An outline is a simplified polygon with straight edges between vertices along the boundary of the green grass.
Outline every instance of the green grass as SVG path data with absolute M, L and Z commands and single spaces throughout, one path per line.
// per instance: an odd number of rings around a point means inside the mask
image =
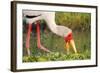
M 31 52 L 31 56 L 27 56 L 27 54 L 25 52 L 25 42 L 26 34 L 24 34 L 23 39 L 23 43 L 24 41 L 23 46 L 23 53 L 24 51 L 23 58 L 23 62 L 38 62 L 53 61 L 58 61 L 73 60 L 83 60 L 90 59 L 91 57 L 91 49 L 90 45 L 91 47 L 91 41 L 90 41 L 91 39 L 89 30 L 88 32 L 77 32 L 79 31 L 73 32 L 73 37 L 74 35 L 75 42 L 78 52 L 78 54 L 74 54 L 73 50 L 71 49 L 73 48 L 70 48 L 70 52 L 68 55 L 67 52 L 65 49 L 65 43 L 62 37 L 60 37 L 56 35 L 49 31 L 48 30 L 48 34 L 46 33 L 41 32 L 41 40 L 42 44 L 50 50 L 52 51 L 52 53 L 48 53 L 44 52 L 41 50 L 37 48 L 36 35 L 31 34 L 30 47 Z
M 23 62 L 40 62 L 53 61 L 59 61 L 72 60 L 80 60 L 89 59 L 90 56 L 86 55 L 83 54 L 85 53 L 81 54 L 68 54 L 70 55 L 59 52 L 52 52 L 54 53 L 44 54 L 46 55 L 42 54 L 37 56 L 24 56 L 23 58 Z

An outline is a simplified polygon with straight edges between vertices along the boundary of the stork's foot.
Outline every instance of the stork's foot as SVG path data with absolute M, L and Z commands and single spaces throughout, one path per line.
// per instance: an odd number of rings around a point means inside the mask
M 52 52 L 43 46 L 41 44 L 39 48 L 44 51 L 49 53 Z
M 27 48 L 27 52 L 28 56 L 31 56 L 30 50 L 31 49 Z

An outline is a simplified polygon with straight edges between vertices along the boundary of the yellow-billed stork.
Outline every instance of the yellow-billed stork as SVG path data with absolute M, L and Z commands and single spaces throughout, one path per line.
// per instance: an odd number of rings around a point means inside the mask
M 66 48 L 68 52 L 69 48 L 69 44 L 71 44 L 71 46 L 72 46 L 75 53 L 77 53 L 77 52 L 74 41 L 72 35 L 72 30 L 69 28 L 64 26 L 58 25 L 56 24 L 55 19 L 55 12 L 51 12 L 41 11 L 36 11 L 28 10 L 24 10 L 23 13 L 23 18 L 26 20 L 26 24 L 27 23 L 29 27 L 28 26 L 28 31 L 26 41 L 26 46 L 28 54 L 29 56 L 30 54 L 29 46 L 30 36 L 32 25 L 33 22 L 37 27 L 36 26 L 37 30 L 37 44 L 38 48 L 39 48 L 47 52 L 50 52 L 50 50 L 49 50 L 42 45 L 40 41 L 40 27 L 39 24 L 40 26 L 39 20 L 45 20 L 47 24 L 47 25 L 52 32 L 59 36 L 63 37 L 66 43 Z

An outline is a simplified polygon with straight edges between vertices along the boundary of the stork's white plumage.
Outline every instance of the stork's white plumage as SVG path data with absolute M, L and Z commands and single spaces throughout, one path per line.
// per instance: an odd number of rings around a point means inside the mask
M 55 12 L 46 12 L 42 11 L 44 12 L 40 11 L 23 11 L 24 15 L 24 17 L 26 20 L 26 22 L 32 24 L 32 23 L 37 21 L 38 20 L 45 20 L 50 30 L 54 33 L 62 37 L 66 37 L 68 34 L 72 32 L 72 30 L 67 27 L 63 26 L 60 26 L 56 24 L 55 19 Z M 38 17 L 31 18 L 27 18 L 26 15 L 31 16 L 36 16 Z

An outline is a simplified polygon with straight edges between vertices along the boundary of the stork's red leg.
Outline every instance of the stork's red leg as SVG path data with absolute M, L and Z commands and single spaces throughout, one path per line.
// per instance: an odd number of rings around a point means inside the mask
M 28 30 L 26 40 L 26 47 L 28 55 L 30 55 L 30 48 L 29 50 L 30 44 L 30 35 L 32 27 L 32 24 L 28 24 Z
M 36 23 L 37 27 L 36 25 L 37 31 L 37 44 L 38 48 L 39 48 L 47 52 L 50 52 L 48 49 L 41 45 L 40 36 L 40 22 L 38 20 Z

